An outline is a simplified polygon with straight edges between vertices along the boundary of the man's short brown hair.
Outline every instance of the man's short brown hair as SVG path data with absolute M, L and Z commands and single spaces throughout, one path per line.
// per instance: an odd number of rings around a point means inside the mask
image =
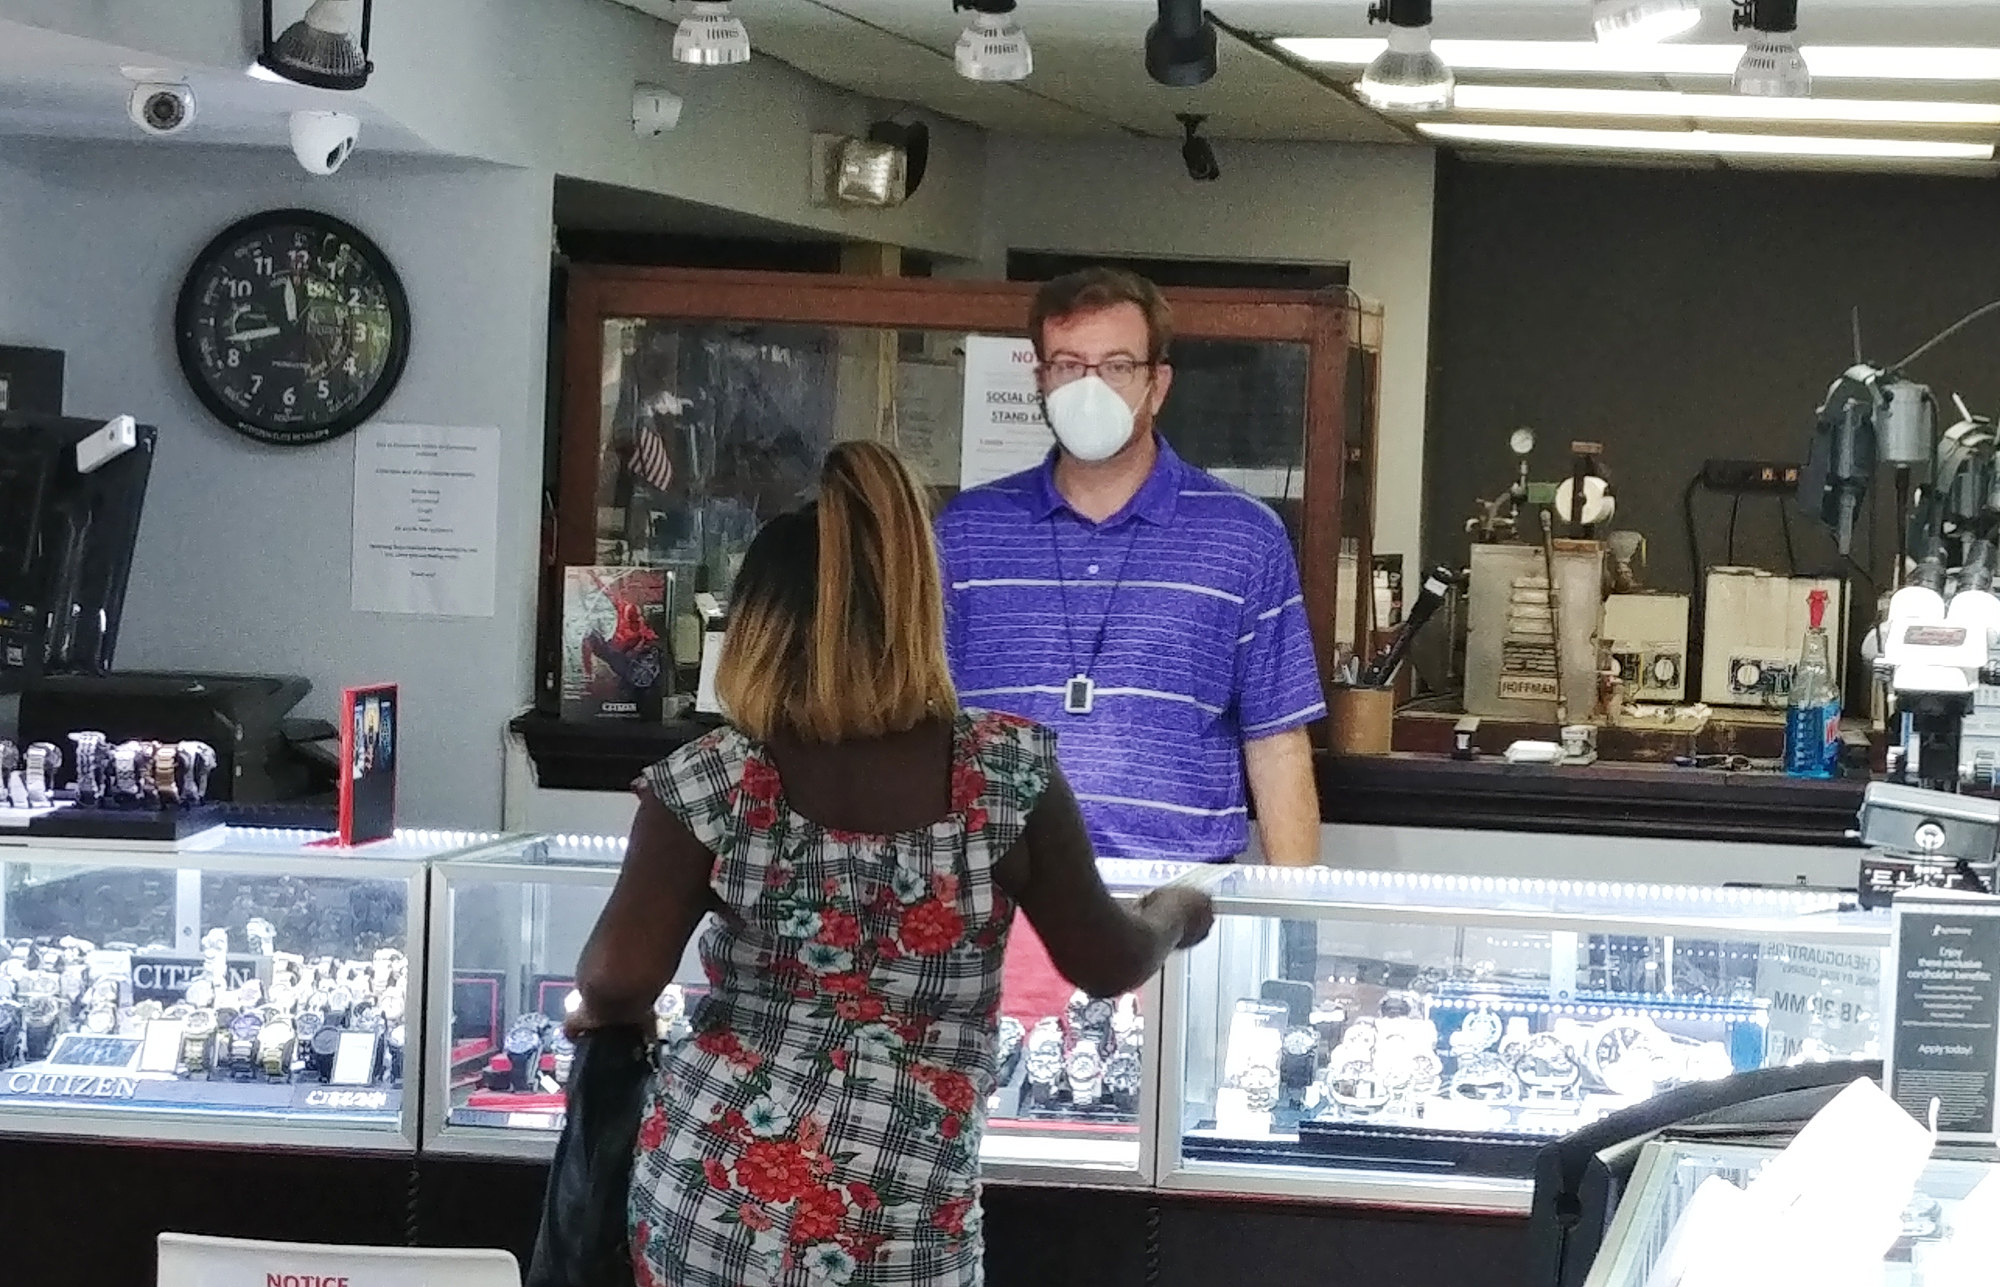
M 1091 267 L 1059 277 L 1044 284 L 1036 293 L 1029 313 L 1029 329 L 1038 357 L 1046 357 L 1042 338 L 1047 321 L 1095 312 L 1128 303 L 1137 306 L 1145 317 L 1151 350 L 1143 356 L 1152 363 L 1165 361 L 1172 336 L 1172 310 L 1157 286 L 1145 278 L 1125 270 L 1106 267 Z

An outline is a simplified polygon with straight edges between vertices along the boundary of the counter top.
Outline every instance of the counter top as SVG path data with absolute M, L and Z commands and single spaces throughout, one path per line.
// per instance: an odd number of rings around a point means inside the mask
M 1400 754 L 1368 757 L 1318 756 L 1317 773 L 1323 821 L 1334 822 L 1822 845 L 1858 845 L 1851 837 L 1865 784 L 1858 780 L 1813 781 L 1772 774 L 1601 762 L 1586 766 L 1510 764 L 1493 757 L 1464 762 L 1434 755 Z
M 1323 822 L 1848 846 L 1864 784 L 1859 781 L 1807 781 L 1771 774 L 1604 762 L 1588 766 L 1511 765 L 1492 757 L 1468 762 L 1437 755 L 1403 753 L 1377 757 L 1336 757 L 1322 752 L 1315 758 Z M 552 789 L 625 791 L 644 768 L 715 725 L 711 722 L 585 725 L 529 714 L 512 722 L 534 761 L 539 786 Z

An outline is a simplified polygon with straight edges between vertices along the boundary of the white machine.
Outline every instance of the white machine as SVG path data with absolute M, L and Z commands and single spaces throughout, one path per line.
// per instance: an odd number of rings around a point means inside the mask
M 1844 657 L 1845 585 L 1835 578 L 1782 577 L 1757 568 L 1724 566 L 1710 569 L 1705 582 L 1701 700 L 1712 706 L 1781 710 L 1787 705 L 1805 631 L 1810 621 L 1809 596 L 1816 590 L 1825 591 L 1831 609 L 1826 624 L 1833 657 Z
M 1602 635 L 1610 670 L 1631 700 L 1652 703 L 1678 703 L 1685 699 L 1687 691 L 1686 661 L 1688 652 L 1689 596 L 1680 593 L 1613 593 L 1604 599 Z

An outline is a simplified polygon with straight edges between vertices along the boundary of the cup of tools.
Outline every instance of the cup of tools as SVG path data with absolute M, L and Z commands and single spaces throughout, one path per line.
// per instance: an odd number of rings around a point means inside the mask
M 1394 688 L 1386 686 L 1357 685 L 1338 685 L 1329 690 L 1329 750 L 1335 755 L 1386 755 L 1392 751 L 1395 698 Z

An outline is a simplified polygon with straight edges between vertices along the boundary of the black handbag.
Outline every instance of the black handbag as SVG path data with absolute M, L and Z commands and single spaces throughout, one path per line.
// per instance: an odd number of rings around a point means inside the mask
M 566 1114 L 550 1170 L 537 1239 L 524 1287 L 635 1287 L 628 1232 L 629 1191 L 640 1120 L 654 1070 L 652 1034 L 634 1026 L 603 1028 L 578 1038 L 568 1083 Z

